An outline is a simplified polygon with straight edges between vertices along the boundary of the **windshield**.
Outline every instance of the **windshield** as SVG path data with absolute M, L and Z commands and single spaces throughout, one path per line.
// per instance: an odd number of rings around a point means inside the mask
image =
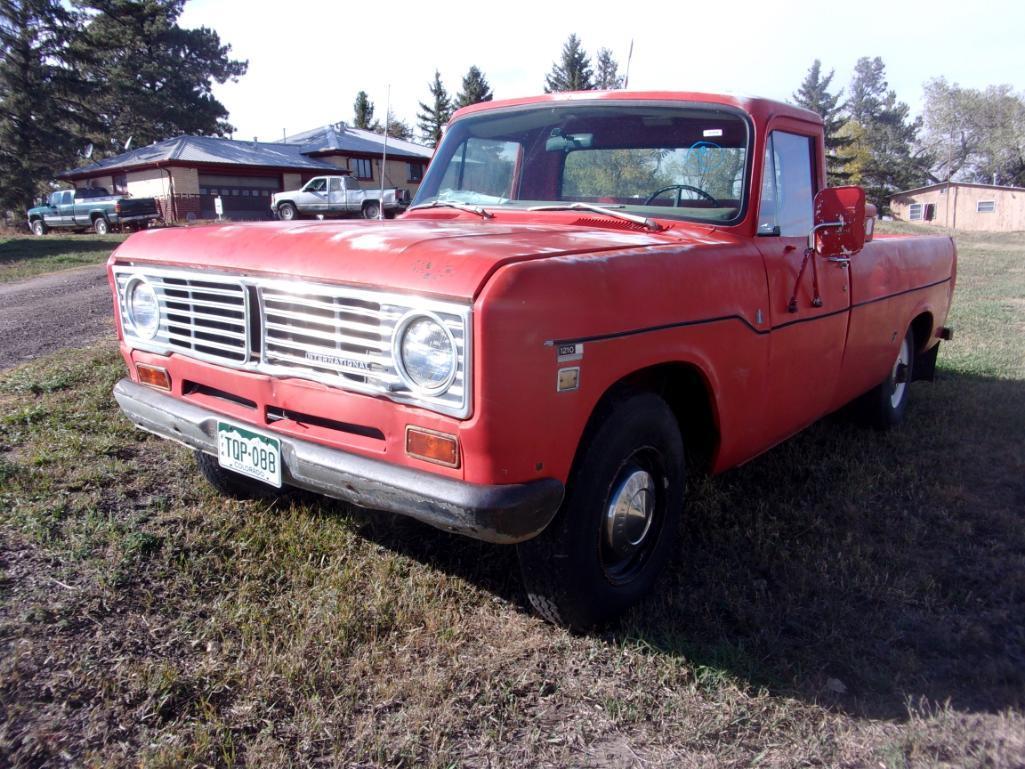
M 741 218 L 746 188 L 749 133 L 747 120 L 737 111 L 714 105 L 673 105 L 621 102 L 588 103 L 574 102 L 542 105 L 489 112 L 457 120 L 449 127 L 412 205 L 449 201 L 491 207 L 527 207 L 578 202 L 625 210 L 639 215 L 726 223 Z

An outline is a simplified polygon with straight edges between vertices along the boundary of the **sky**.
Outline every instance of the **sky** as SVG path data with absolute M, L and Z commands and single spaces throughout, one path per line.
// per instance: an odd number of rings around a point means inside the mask
M 1025 2 L 1005 0 L 859 3 L 819 0 L 701 3 L 691 1 L 600 4 L 596 2 L 466 2 L 462 1 L 368 3 L 351 0 L 190 0 L 180 20 L 182 27 L 211 26 L 232 49 L 232 57 L 249 60 L 248 73 L 237 82 L 214 86 L 215 96 L 228 108 L 236 137 L 268 141 L 341 120 L 352 122 L 355 93 L 366 89 L 382 119 L 388 99 L 395 114 L 415 128 L 417 102 L 429 100 L 428 86 L 437 68 L 451 96 L 459 90 L 463 76 L 472 64 L 482 69 L 498 99 L 538 94 L 569 33 L 576 33 L 592 57 L 599 47 L 611 48 L 623 71 L 633 41 L 629 89 L 707 91 L 790 99 L 814 59 L 821 59 L 826 72 L 835 68 L 834 86 L 846 86 L 859 56 L 883 57 L 890 86 L 916 115 L 922 108 L 922 84 L 938 75 L 969 88 L 1009 82 L 1017 92 L 1025 90 Z

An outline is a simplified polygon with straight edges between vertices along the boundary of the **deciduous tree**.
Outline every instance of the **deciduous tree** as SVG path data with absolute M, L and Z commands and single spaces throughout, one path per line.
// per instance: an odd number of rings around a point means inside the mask
M 1025 100 L 1008 85 L 991 86 L 983 90 L 964 88 L 938 77 L 925 84 L 923 145 L 934 157 L 933 174 L 937 180 L 952 180 L 1007 184 L 1016 186 L 1025 184 Z

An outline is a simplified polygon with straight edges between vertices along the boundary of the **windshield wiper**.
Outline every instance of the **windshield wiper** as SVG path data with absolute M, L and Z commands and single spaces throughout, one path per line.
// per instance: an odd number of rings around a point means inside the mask
M 528 208 L 529 211 L 585 210 L 632 222 L 640 225 L 651 231 L 660 231 L 666 228 L 649 218 L 640 216 L 613 209 L 581 202 L 573 202 L 575 203 L 536 206 Z
M 410 207 L 408 211 L 438 207 L 448 207 L 453 208 L 478 215 L 485 219 L 494 218 L 493 214 L 487 211 L 483 207 L 450 201 L 446 201 L 436 200 L 431 202 Z

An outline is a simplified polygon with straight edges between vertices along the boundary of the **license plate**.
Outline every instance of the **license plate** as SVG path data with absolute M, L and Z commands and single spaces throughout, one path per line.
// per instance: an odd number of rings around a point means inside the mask
M 230 423 L 218 422 L 218 459 L 221 467 L 259 480 L 279 488 L 281 487 L 281 461 L 279 440 Z

